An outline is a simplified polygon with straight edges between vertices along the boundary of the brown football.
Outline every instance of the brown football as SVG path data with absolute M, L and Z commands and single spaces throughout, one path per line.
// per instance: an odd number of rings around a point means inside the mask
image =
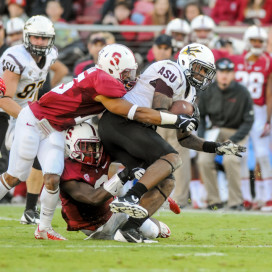
M 194 109 L 192 104 L 184 100 L 178 100 L 173 102 L 171 108 L 169 110 L 171 113 L 176 114 L 186 114 L 192 116 L 194 112 Z

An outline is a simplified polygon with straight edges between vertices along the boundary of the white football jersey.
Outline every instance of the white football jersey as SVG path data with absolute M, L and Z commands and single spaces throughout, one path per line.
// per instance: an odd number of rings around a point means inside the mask
M 187 81 L 179 65 L 175 62 L 168 60 L 162 60 L 164 61 L 159 61 L 152 64 L 141 74 L 136 84 L 123 98 L 132 103 L 137 105 L 141 107 L 147 107 L 151 109 L 152 105 L 155 88 L 153 83 L 158 79 L 163 80 L 173 91 L 173 101 L 180 100 L 185 100 L 192 103 L 195 101 L 196 95 L 196 91 L 194 87 L 190 86 L 190 91 L 186 94 Z
M 50 66 L 57 60 L 58 53 L 56 48 L 52 48 L 51 52 L 46 56 L 46 60 L 44 66 L 40 69 L 37 64 L 30 54 L 25 48 L 23 44 L 19 44 L 11 47 L 6 50 L 1 57 L 0 62 L 0 77 L 2 77 L 5 69 L 7 69 L 17 74 L 21 75 L 16 92 L 13 98 L 14 101 L 18 103 L 21 107 L 25 107 L 29 101 L 33 100 L 37 92 L 42 86 L 46 79 Z M 0 111 L 4 111 L 1 108 Z

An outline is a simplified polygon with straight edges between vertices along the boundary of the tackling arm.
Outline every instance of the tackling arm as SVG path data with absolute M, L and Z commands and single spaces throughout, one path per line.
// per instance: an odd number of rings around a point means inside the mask
M 61 189 L 75 200 L 79 202 L 96 206 L 100 205 L 112 197 L 113 196 L 109 193 L 102 187 L 95 189 L 87 183 L 75 181 L 76 180 L 71 180 L 60 184 L 61 185 Z
M 0 98 L 0 107 L 7 113 L 13 117 L 16 118 L 21 110 L 22 109 L 20 105 L 13 100 L 13 96 L 15 95 L 21 76 L 8 70 L 4 70 L 6 71 L 3 74 L 3 81 L 5 82 L 6 86 L 6 90 L 5 97 Z

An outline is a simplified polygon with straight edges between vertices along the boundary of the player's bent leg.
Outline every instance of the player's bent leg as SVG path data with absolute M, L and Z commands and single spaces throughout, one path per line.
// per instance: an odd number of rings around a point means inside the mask
M 162 157 L 149 167 L 147 169 L 145 173 L 141 179 L 136 184 L 133 188 L 129 190 L 125 196 L 117 198 L 110 204 L 111 210 L 113 212 L 122 212 L 127 214 L 135 218 L 143 218 L 149 215 L 148 214 L 147 210 L 140 205 L 139 206 L 139 201 L 142 195 L 146 193 L 150 189 L 158 184 L 167 177 L 175 171 L 181 164 L 180 158 L 177 153 L 172 153 Z M 168 197 L 171 192 L 166 194 Z M 171 191 L 174 189 L 171 187 Z M 148 184 L 146 187 L 146 182 Z
M 7 172 L 0 175 L 0 199 L 2 199 L 8 192 L 10 190 L 14 187 L 20 183 L 20 180 L 17 178 L 10 175 Z
M 40 197 L 41 203 L 41 208 L 40 223 L 35 232 L 35 239 L 58 240 L 67 240 L 63 236 L 53 230 L 51 223 L 53 218 L 54 212 L 56 208 L 59 197 L 59 182 L 60 176 L 55 174 L 44 174 L 44 183 L 45 185 L 42 191 L 41 198 Z
M 20 221 L 21 224 L 39 224 L 40 222 L 40 214 L 37 205 L 38 198 L 43 184 L 43 178 L 42 171 L 34 168 L 32 168 L 31 172 L 26 182 L 27 186 L 27 190 L 26 205 L 25 209 Z

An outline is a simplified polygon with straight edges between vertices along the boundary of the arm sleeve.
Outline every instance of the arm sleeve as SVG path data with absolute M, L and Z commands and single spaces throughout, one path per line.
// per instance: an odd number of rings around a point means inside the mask
M 172 98 L 174 93 L 171 87 L 170 87 L 161 79 L 157 79 L 156 81 L 155 92 L 158 92 L 163 94 L 170 98 Z

